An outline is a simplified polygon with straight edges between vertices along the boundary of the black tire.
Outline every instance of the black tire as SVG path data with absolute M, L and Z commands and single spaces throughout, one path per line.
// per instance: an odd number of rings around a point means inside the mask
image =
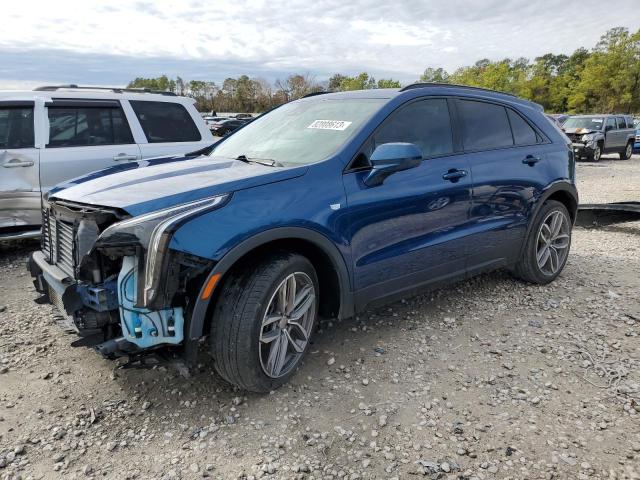
M 228 382 L 244 390 L 260 393 L 270 392 L 284 384 L 295 372 L 306 355 L 311 341 L 308 341 L 304 350 L 292 368 L 283 376 L 275 378 L 268 376 L 263 369 L 260 354 L 260 338 L 263 318 L 278 287 L 291 273 L 302 272 L 312 280 L 316 299 L 319 291 L 318 280 L 314 267 L 308 259 L 300 255 L 282 252 L 262 260 L 256 264 L 245 266 L 225 281 L 212 317 L 210 345 L 217 372 Z M 313 332 L 318 314 L 318 301 L 313 304 L 313 322 L 309 331 L 309 339 Z
M 602 153 L 602 145 L 599 143 L 597 143 L 593 153 L 589 156 L 589 160 L 597 163 L 598 162 L 600 161 Z
M 520 259 L 511 272 L 515 275 L 514 276 L 524 281 L 537 284 L 547 284 L 554 280 L 562 271 L 566 263 L 570 249 L 571 243 L 571 218 L 567 209 L 564 204 L 554 200 L 548 200 L 544 204 L 536 216 L 530 230 Z M 554 211 L 559 211 L 564 215 L 569 226 L 568 233 L 569 236 L 568 241 L 567 252 L 558 269 L 554 274 L 547 274 L 538 266 L 537 257 L 538 236 L 543 222 Z
M 623 160 L 627 160 L 631 158 L 633 151 L 633 141 L 630 141 L 626 146 L 624 151 L 619 153 L 620 159 Z

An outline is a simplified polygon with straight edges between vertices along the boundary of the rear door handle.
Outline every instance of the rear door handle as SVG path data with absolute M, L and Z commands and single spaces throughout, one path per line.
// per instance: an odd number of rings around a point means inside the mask
M 137 155 L 131 155 L 123 153 L 120 153 L 112 158 L 115 161 L 128 161 L 135 160 L 139 159 Z
M 523 164 L 528 164 L 529 166 L 533 166 L 541 160 L 539 157 L 536 157 L 531 155 L 527 155 L 522 161 Z
M 6 168 L 29 167 L 34 165 L 34 161 L 25 160 L 21 160 L 16 158 L 6 161 L 3 165 L 4 168 Z
M 460 178 L 465 177 L 467 174 L 466 170 L 452 169 L 442 175 L 442 179 L 450 181 L 453 182 L 457 182 Z

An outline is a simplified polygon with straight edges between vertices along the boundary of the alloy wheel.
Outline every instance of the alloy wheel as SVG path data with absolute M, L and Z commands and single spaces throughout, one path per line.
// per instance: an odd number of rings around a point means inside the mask
M 627 159 L 631 158 L 632 154 L 632 149 L 633 147 L 631 143 L 628 143 L 625 152 L 625 159 Z
M 537 263 L 542 273 L 549 276 L 554 275 L 562 268 L 568 254 L 570 242 L 570 227 L 568 219 L 562 211 L 555 210 L 548 214 L 542 223 L 538 232 L 536 254 Z
M 261 366 L 265 374 L 272 378 L 279 378 L 286 375 L 297 366 L 308 345 L 316 315 L 316 295 L 314 283 L 305 272 L 296 272 L 289 275 L 281 282 L 272 295 L 262 321 L 259 343 L 259 351 Z

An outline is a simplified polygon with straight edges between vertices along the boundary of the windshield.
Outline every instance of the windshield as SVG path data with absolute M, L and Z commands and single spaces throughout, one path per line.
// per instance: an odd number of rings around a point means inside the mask
M 288 103 L 258 118 L 215 147 L 211 154 L 212 157 L 236 158 L 243 155 L 248 159 L 272 160 L 286 166 L 315 163 L 326 158 L 336 152 L 358 129 L 366 121 L 388 100 L 384 99 L 327 99 L 315 98 L 310 100 Z
M 640 119 L 634 119 L 634 128 L 639 129 L 640 129 Z
M 590 117 L 569 117 L 563 125 L 564 130 L 565 129 L 582 128 L 592 130 L 602 130 L 603 122 L 603 118 L 597 117 L 594 118 Z

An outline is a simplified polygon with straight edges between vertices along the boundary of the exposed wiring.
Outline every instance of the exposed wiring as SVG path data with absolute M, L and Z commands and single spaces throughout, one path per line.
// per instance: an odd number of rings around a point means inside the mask
M 152 324 L 157 332 L 161 332 L 163 337 L 168 337 L 164 327 L 164 323 L 161 318 L 159 322 L 162 328 L 158 328 L 158 326 L 151 316 L 151 312 L 144 312 L 136 310 L 120 305 L 120 309 L 125 312 L 141 315 L 148 319 Z M 126 273 L 123 279 L 119 284 L 119 292 L 120 296 L 130 302 L 134 302 L 134 299 L 129 297 L 127 294 L 126 285 L 134 275 L 134 269 L 132 269 Z M 123 321 L 130 336 L 131 336 L 131 331 L 123 313 L 122 315 Z

